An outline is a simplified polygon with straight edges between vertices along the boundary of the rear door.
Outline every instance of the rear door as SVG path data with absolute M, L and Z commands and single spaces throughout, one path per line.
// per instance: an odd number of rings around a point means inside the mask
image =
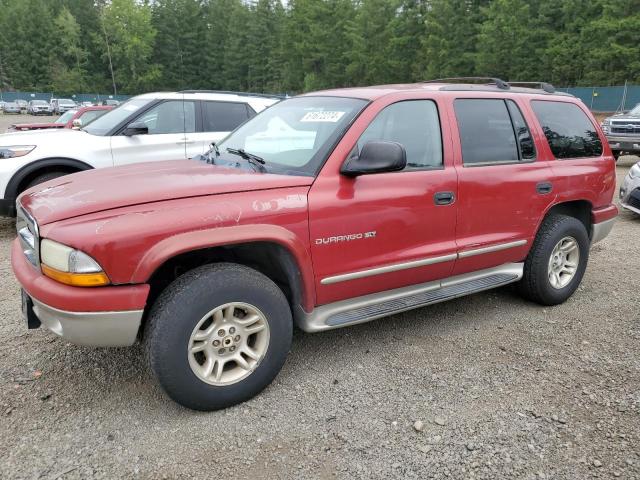
M 202 119 L 202 128 L 196 133 L 189 134 L 187 141 L 187 156 L 190 158 L 197 154 L 205 153 L 209 148 L 212 142 L 218 142 L 243 123 L 256 114 L 254 110 L 246 103 L 242 102 L 212 101 L 201 101 Z
M 540 158 L 535 146 L 534 135 L 540 136 L 529 127 L 533 121 L 524 104 L 520 105 L 511 99 L 493 98 L 456 98 L 452 104 L 456 121 L 451 123 L 458 131 L 453 140 L 458 144 L 456 164 L 459 184 L 456 237 L 458 245 L 459 257 L 454 270 L 454 275 L 491 267 L 510 262 L 518 262 L 524 259 L 530 247 L 539 221 L 546 209 L 553 201 L 555 194 L 552 183 L 553 173 L 548 162 Z
M 128 123 L 141 122 L 148 126 L 149 134 L 126 136 L 121 133 L 112 137 L 111 142 L 112 154 L 115 165 L 152 161 L 183 159 L 187 158 L 186 147 L 187 136 L 193 134 L 196 130 L 196 101 L 166 100 L 139 115 Z
M 456 256 L 455 234 L 457 181 L 449 142 L 443 138 L 438 104 L 432 98 L 392 102 L 380 110 L 360 136 L 350 155 L 357 154 L 367 141 L 377 140 L 394 141 L 403 145 L 407 154 L 407 166 L 403 171 L 347 177 L 325 166 L 309 193 L 309 225 L 318 305 L 447 277 L 452 271 Z

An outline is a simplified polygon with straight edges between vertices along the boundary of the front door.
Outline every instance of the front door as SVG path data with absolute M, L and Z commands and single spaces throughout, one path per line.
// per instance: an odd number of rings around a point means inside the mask
M 357 154 L 367 141 L 382 140 L 398 142 L 404 146 L 407 156 L 407 165 L 404 171 L 366 175 L 350 178 L 324 168 L 309 193 L 309 217 L 311 248 L 316 281 L 317 303 L 321 305 L 348 298 L 392 289 L 446 277 L 451 273 L 456 259 L 455 231 L 457 182 L 449 142 L 443 143 L 438 105 L 432 99 L 398 101 L 383 108 L 364 131 L 350 155 Z
M 120 165 L 139 162 L 183 159 L 187 158 L 186 151 L 187 136 L 194 133 L 196 129 L 195 101 L 167 100 L 146 111 L 129 123 L 141 122 L 147 125 L 149 134 L 126 136 L 122 134 L 113 136 L 111 140 L 111 146 L 114 165 Z

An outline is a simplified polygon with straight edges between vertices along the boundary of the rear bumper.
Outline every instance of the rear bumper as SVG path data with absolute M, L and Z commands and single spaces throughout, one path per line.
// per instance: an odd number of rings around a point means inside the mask
M 11 259 L 13 271 L 19 282 L 33 302 L 33 311 L 43 325 L 56 334 L 73 343 L 94 346 L 126 346 L 134 343 L 140 326 L 150 286 L 146 284 L 87 288 L 67 286 L 45 277 L 42 273 L 27 261 L 17 240 L 13 242 Z
M 601 208 L 592 210 L 591 242 L 593 245 L 606 237 L 610 233 L 617 218 L 618 213 L 618 209 L 614 204 Z

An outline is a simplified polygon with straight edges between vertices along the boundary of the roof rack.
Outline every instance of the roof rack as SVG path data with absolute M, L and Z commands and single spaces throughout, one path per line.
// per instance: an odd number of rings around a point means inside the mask
M 509 85 L 516 87 L 523 87 L 527 88 L 540 89 L 548 93 L 555 93 L 556 91 L 555 87 L 551 84 L 546 82 L 534 82 L 517 81 L 513 82 L 509 82 Z
M 201 93 L 224 94 L 231 94 L 241 96 L 248 96 L 257 97 L 278 99 L 282 99 L 287 98 L 283 95 L 265 94 L 258 93 L 244 92 L 229 91 L 221 90 L 207 90 L 192 89 L 188 90 L 183 90 L 176 93 L 185 93 L 190 94 Z
M 423 81 L 422 83 L 456 83 L 479 84 L 495 84 L 497 88 L 505 90 L 510 90 L 510 84 L 498 78 L 490 77 L 450 77 L 448 78 L 443 78 Z

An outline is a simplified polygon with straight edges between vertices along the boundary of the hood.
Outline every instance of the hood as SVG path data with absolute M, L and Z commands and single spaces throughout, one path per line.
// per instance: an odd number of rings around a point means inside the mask
M 14 124 L 10 127 L 17 130 L 29 130 L 37 129 L 60 128 L 64 128 L 66 124 L 44 123 L 25 123 L 21 124 Z
M 85 171 L 58 178 L 29 189 L 21 195 L 20 202 L 33 215 L 40 225 L 91 213 L 128 206 L 182 198 L 210 195 L 311 185 L 314 179 L 310 177 L 293 176 L 258 173 L 210 165 L 192 160 L 178 160 L 144 163 Z
M 0 146 L 17 145 L 40 145 L 46 142 L 74 142 L 78 135 L 90 135 L 80 130 L 67 129 L 63 128 L 57 128 L 53 129 L 34 130 L 11 132 L 0 135 Z
M 625 119 L 634 120 L 640 120 L 640 115 L 632 115 L 628 113 L 626 114 L 620 114 L 612 116 L 607 118 L 607 120 L 627 120 Z

